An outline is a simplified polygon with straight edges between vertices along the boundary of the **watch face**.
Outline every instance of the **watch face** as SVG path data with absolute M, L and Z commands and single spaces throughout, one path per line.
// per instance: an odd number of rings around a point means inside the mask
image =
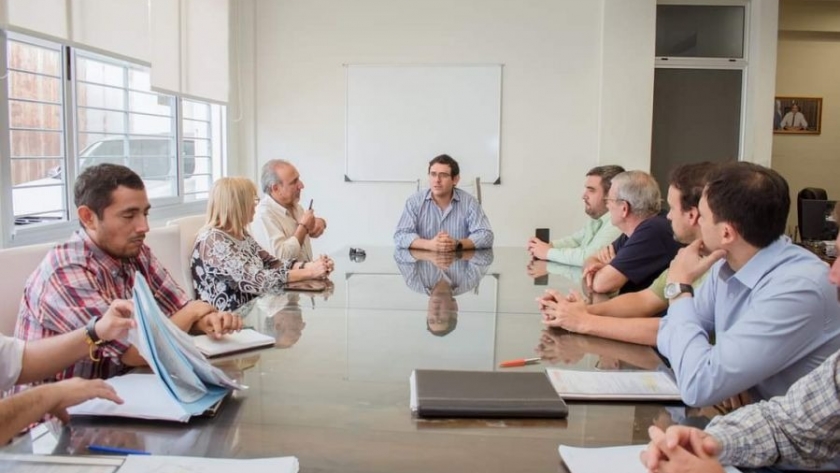
M 668 283 L 665 287 L 664 294 L 667 299 L 670 299 L 678 295 L 679 295 L 680 291 L 679 284 L 675 283 Z

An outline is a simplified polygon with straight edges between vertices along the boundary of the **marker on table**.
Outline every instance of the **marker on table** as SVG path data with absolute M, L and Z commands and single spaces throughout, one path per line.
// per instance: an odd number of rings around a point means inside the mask
M 152 455 L 148 452 L 144 451 L 125 448 L 91 444 L 88 446 L 88 450 L 93 453 L 113 454 L 120 455 Z
M 526 365 L 539 363 L 542 359 L 538 357 L 536 358 L 525 358 L 506 361 L 502 362 L 499 366 L 502 368 L 517 367 L 525 366 Z

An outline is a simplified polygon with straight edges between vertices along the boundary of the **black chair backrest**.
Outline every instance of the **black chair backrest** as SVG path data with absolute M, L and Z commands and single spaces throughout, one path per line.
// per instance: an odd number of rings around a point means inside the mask
M 827 200 L 827 193 L 825 189 L 812 187 L 807 187 L 800 190 L 797 196 L 797 222 L 800 233 L 803 227 L 803 217 L 802 200 Z

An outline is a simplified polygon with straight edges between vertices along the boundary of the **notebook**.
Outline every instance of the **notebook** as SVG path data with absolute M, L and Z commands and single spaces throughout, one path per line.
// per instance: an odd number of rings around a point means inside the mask
M 262 334 L 252 329 L 243 329 L 242 331 L 224 335 L 219 339 L 214 338 L 207 335 L 200 335 L 192 337 L 196 346 L 206 357 L 215 357 L 254 349 L 274 346 L 276 341 L 274 337 Z
M 410 377 L 411 392 L 410 405 L 412 412 L 422 418 L 448 417 L 495 418 L 565 418 L 568 414 L 567 406 L 554 389 L 545 374 L 540 372 L 502 372 L 423 370 L 415 370 Z
M 579 371 L 556 368 L 547 368 L 546 372 L 553 387 L 559 395 L 568 400 L 598 400 L 609 401 L 613 400 L 668 401 L 681 401 L 681 396 L 678 387 L 668 373 L 657 371 Z

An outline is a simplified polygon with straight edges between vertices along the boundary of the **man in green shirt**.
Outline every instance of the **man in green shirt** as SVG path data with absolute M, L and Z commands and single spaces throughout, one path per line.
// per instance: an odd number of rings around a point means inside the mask
M 607 210 L 605 199 L 610 188 L 612 178 L 625 170 L 621 166 L 613 165 L 606 165 L 593 168 L 587 173 L 582 197 L 585 212 L 590 218 L 586 225 L 574 234 L 546 243 L 534 237 L 528 241 L 528 250 L 533 258 L 551 261 L 568 265 L 582 266 L 586 258 L 614 241 L 621 234 L 620 230 L 612 225 Z
M 587 306 L 584 300 L 575 292 L 565 296 L 549 288 L 539 302 L 544 324 L 562 328 L 571 331 L 634 343 L 655 346 L 659 323 L 659 316 L 669 307 L 666 292 L 667 269 L 645 290 L 623 294 L 605 301 Z M 680 166 L 673 171 L 670 178 L 667 200 L 670 208 L 668 215 L 676 240 L 687 245 L 700 237 L 698 204 L 706 183 L 706 177 L 714 167 L 713 163 L 705 162 Z M 700 286 L 703 277 L 694 283 L 695 288 Z M 681 294 L 678 292 L 671 297 Z

